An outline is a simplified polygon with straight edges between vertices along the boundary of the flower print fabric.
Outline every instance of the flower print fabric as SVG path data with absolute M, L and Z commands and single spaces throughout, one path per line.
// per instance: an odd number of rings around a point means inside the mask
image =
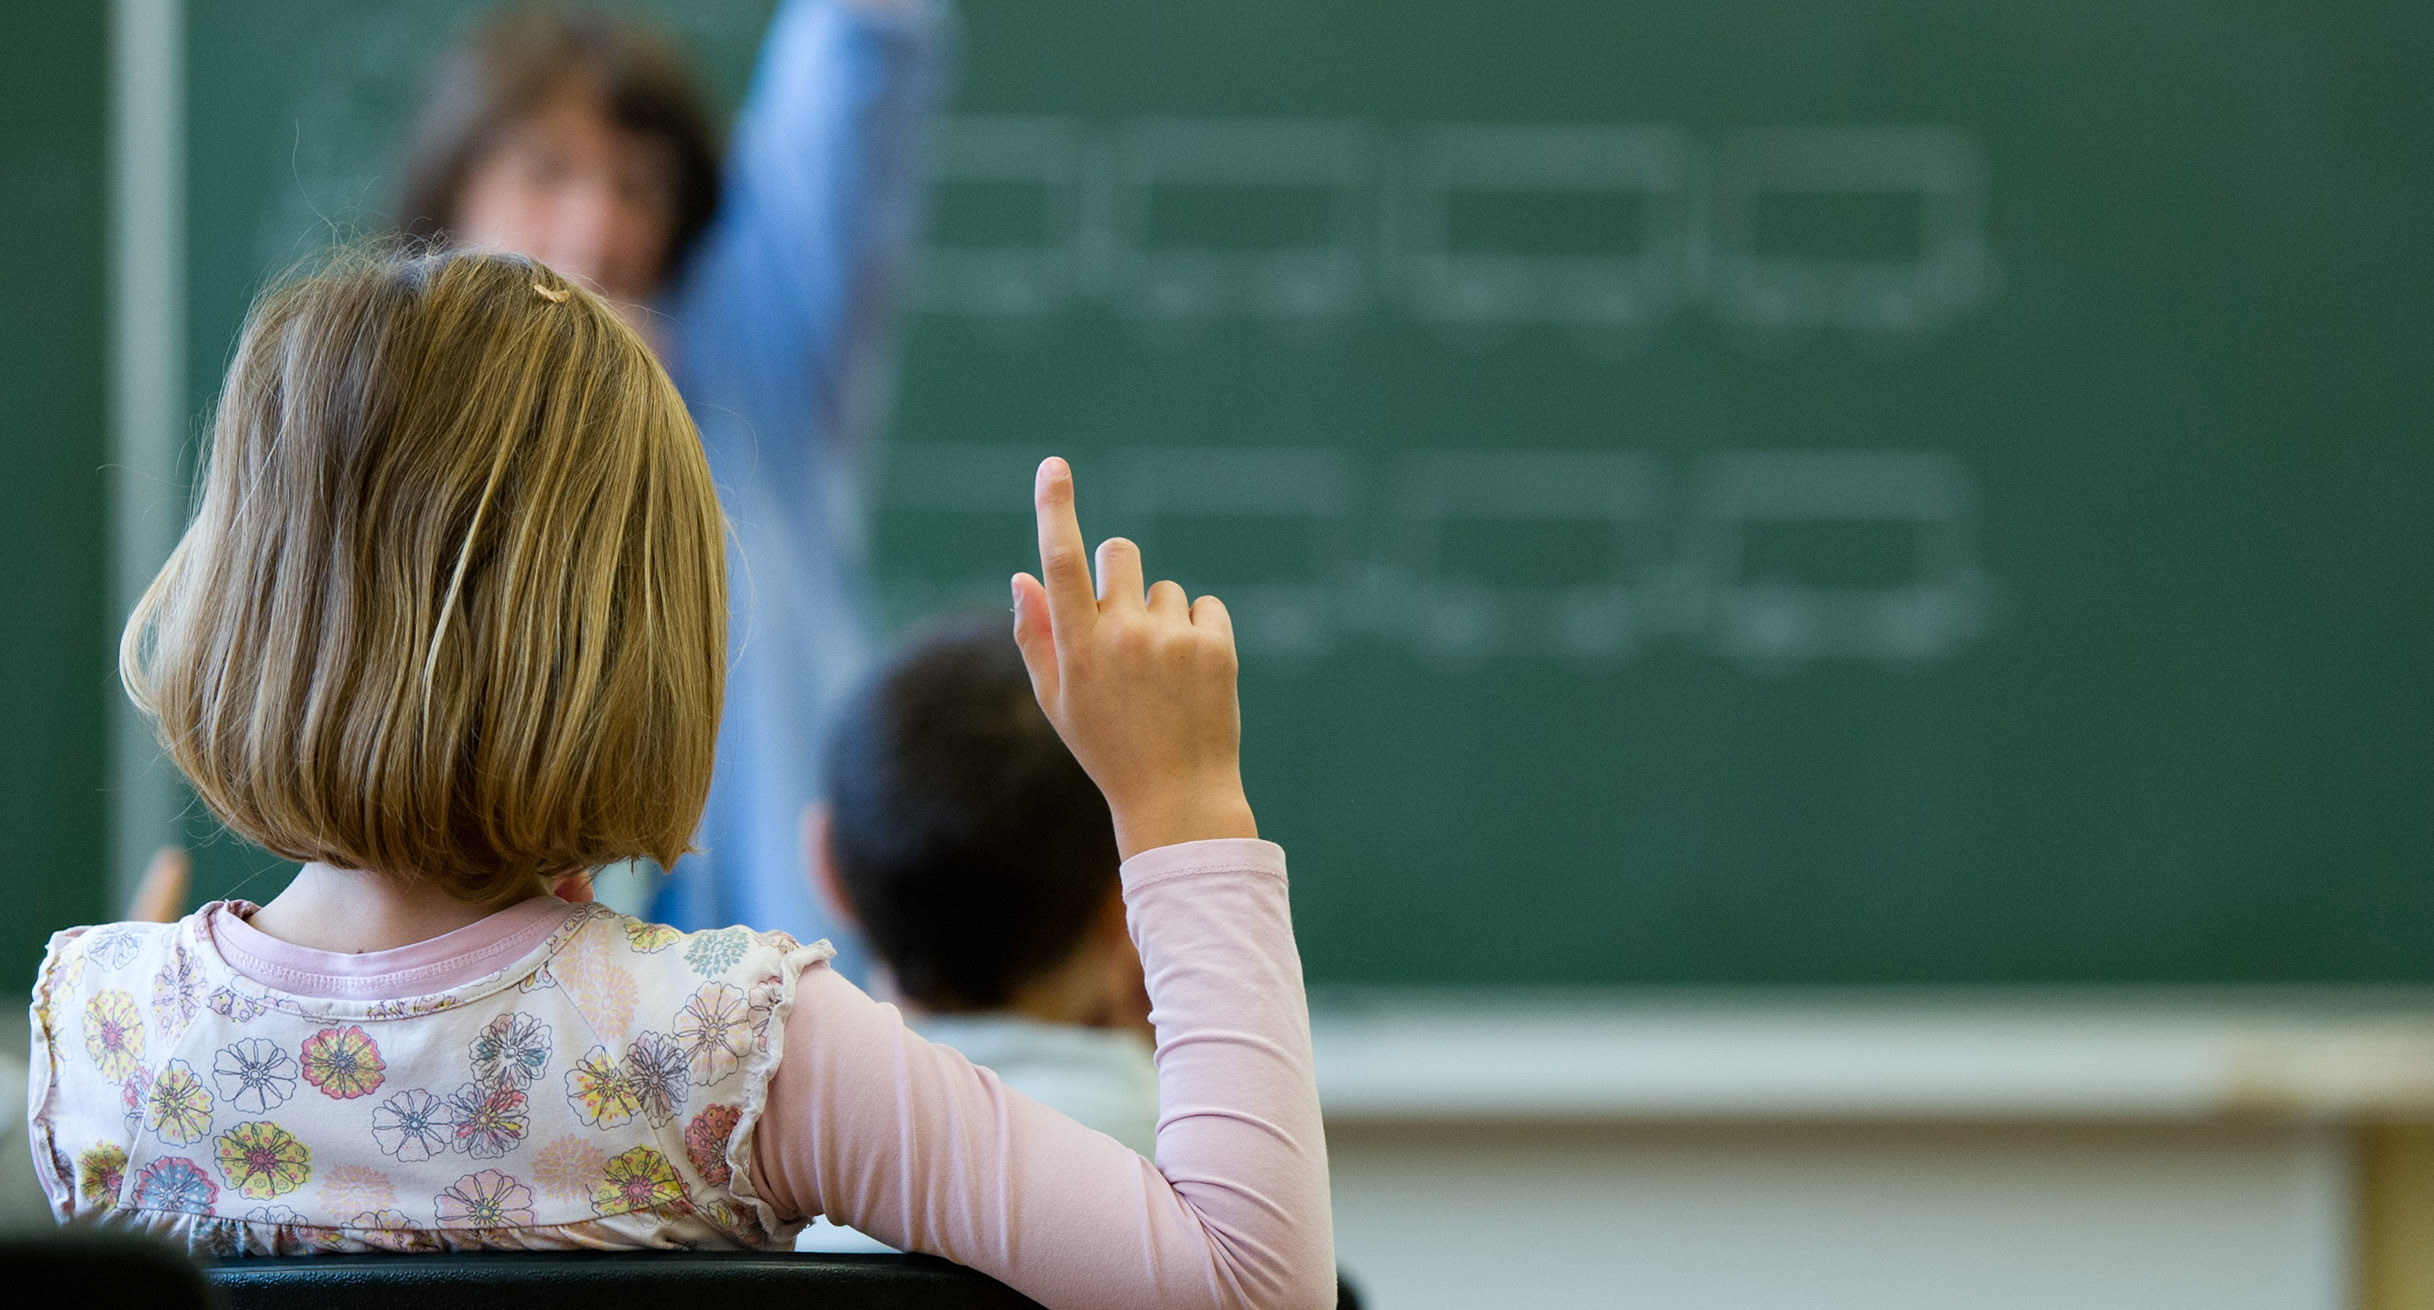
M 695 1117 L 686 1129 L 685 1138 L 688 1158 L 707 1181 L 715 1185 L 724 1185 L 731 1178 L 731 1167 L 726 1157 L 727 1144 L 742 1116 L 742 1107 L 734 1105 L 712 1105 Z
M 267 1012 L 267 1006 L 258 998 L 245 995 L 225 986 L 213 990 L 206 998 L 206 1003 L 213 1012 L 238 1023 L 249 1023 Z
M 214 1100 L 211 1090 L 183 1059 L 171 1059 L 151 1086 L 145 1105 L 143 1124 L 171 1146 L 185 1146 L 198 1141 L 210 1133 L 213 1124 Z
M 669 926 L 643 922 L 637 920 L 629 923 L 626 929 L 630 943 L 636 951 L 648 954 L 663 950 L 683 940 L 684 934 Z
M 145 1050 L 145 1033 L 132 997 L 124 990 L 106 989 L 94 995 L 84 1006 L 84 1039 L 87 1052 L 103 1077 L 112 1081 L 122 1081 L 134 1072 Z
M 699 1207 L 702 1214 L 722 1231 L 732 1234 L 747 1246 L 760 1246 L 768 1244 L 770 1237 L 762 1225 L 758 1211 L 753 1206 L 730 1199 L 722 1198 L 708 1202 Z
M 735 1069 L 741 1057 L 754 1046 L 745 993 L 724 983 L 710 983 L 694 992 L 683 1009 L 675 1033 L 684 1050 L 692 1083 L 705 1084 L 717 1081 Z
M 472 1044 L 471 1060 L 475 1082 L 487 1086 L 526 1090 L 542 1075 L 550 1060 L 550 1028 L 528 1013 L 513 1013 L 500 1016 L 484 1027 Z
M 633 1120 L 640 1104 L 638 1090 L 620 1063 L 608 1054 L 605 1048 L 595 1046 L 588 1051 L 566 1075 L 567 1097 L 586 1123 L 603 1129 L 619 1127 Z
M 690 1079 L 686 1057 L 681 1047 L 669 1037 L 660 1033 L 645 1032 L 627 1049 L 625 1074 L 641 1111 L 654 1127 L 667 1124 L 690 1094 Z
M 446 1108 L 454 1126 L 450 1147 L 479 1159 L 500 1159 L 522 1143 L 529 1124 L 524 1093 L 511 1088 L 467 1084 L 446 1098 Z
M 91 1147 L 81 1154 L 77 1162 L 77 1177 L 80 1196 L 89 1205 L 100 1207 L 115 1201 L 122 1186 L 128 1157 L 126 1151 L 118 1146 L 104 1143 Z
M 396 1199 L 395 1188 L 388 1175 L 376 1169 L 358 1165 L 343 1164 L 330 1167 L 322 1174 L 321 1195 L 328 1208 L 339 1215 L 347 1216 L 394 1207 Z
M 193 1160 L 181 1157 L 162 1157 L 146 1165 L 137 1178 L 134 1196 L 138 1208 L 205 1214 L 212 1213 L 219 1188 Z
M 576 1200 L 588 1198 L 599 1179 L 604 1176 L 608 1157 L 600 1147 L 581 1137 L 568 1136 L 555 1139 L 537 1152 L 531 1166 L 532 1178 L 544 1195 L 554 1198 Z
M 217 1052 L 212 1069 L 219 1096 L 237 1111 L 250 1114 L 263 1114 L 285 1103 L 293 1096 L 300 1071 L 295 1059 L 269 1039 L 254 1038 L 237 1041 Z
M 178 946 L 154 977 L 152 999 L 154 1019 L 162 1036 L 174 1040 L 184 1029 L 201 1005 L 199 975 L 192 956 L 184 947 Z
M 61 1219 L 112 1217 L 211 1255 L 647 1247 L 790 1246 L 793 1233 L 746 1193 L 730 1159 L 754 1118 L 778 1056 L 769 1039 L 800 971 L 827 951 L 739 928 L 689 936 L 591 906 L 566 906 L 564 922 L 534 927 L 538 946 L 492 975 L 443 992 L 346 1001 L 289 993 L 232 969 L 211 936 L 211 907 L 175 925 L 123 925 L 55 937 L 35 991 L 36 1165 Z
M 228 1185 L 248 1198 L 266 1198 L 284 1195 L 302 1186 L 311 1175 L 309 1147 L 273 1122 L 241 1123 L 218 1138 L 218 1166 Z
M 435 1214 L 442 1227 L 486 1229 L 529 1225 L 534 1221 L 532 1190 L 509 1175 L 496 1170 L 485 1170 L 459 1179 L 457 1183 L 435 1199 Z
M 229 1225 L 234 1231 L 231 1236 L 242 1251 L 277 1256 L 305 1255 L 333 1248 L 342 1238 L 338 1230 L 314 1221 L 287 1203 L 250 1206 L 242 1215 L 243 1223 Z
M 131 1127 L 142 1124 L 155 1080 L 150 1068 L 139 1066 L 120 1085 L 122 1110 Z
M 706 977 L 716 976 L 728 970 L 752 943 L 752 935 L 747 929 L 735 927 L 696 934 L 684 953 L 684 959 L 695 971 Z
M 607 934 L 585 934 L 548 965 L 560 991 L 573 1001 L 584 1023 L 568 1032 L 589 1030 L 597 1039 L 622 1039 L 633 1031 L 640 1001 L 633 965 L 636 957 L 655 953 L 637 951 L 629 940 L 611 940 Z
M 135 959 L 142 949 L 143 933 L 132 925 L 114 925 L 95 932 L 87 953 L 88 960 L 104 969 L 120 970 Z
M 417 1089 L 400 1092 L 383 1103 L 372 1115 L 371 1136 L 380 1151 L 405 1163 L 423 1162 L 445 1153 L 453 1140 L 455 1125 L 446 1102 L 426 1091 Z
M 328 1097 L 344 1100 L 369 1095 L 381 1087 L 386 1067 L 375 1042 L 361 1026 L 323 1029 L 303 1043 L 298 1060 L 304 1080 Z
M 682 1207 L 688 1199 L 684 1182 L 664 1154 L 649 1147 L 636 1147 L 608 1162 L 602 1183 L 594 1190 L 593 1205 L 599 1214 L 607 1216 Z
M 353 1216 L 345 1228 L 365 1249 L 402 1254 L 438 1250 L 439 1244 L 436 1234 L 418 1226 L 398 1209 L 383 1208 Z

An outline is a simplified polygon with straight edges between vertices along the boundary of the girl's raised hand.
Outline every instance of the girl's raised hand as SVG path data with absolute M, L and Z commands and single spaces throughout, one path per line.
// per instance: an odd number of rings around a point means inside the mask
M 1122 857 L 1182 841 L 1258 835 L 1240 777 L 1236 659 L 1229 614 L 1215 596 L 1188 603 L 1180 585 L 1164 580 L 1144 591 L 1141 555 L 1132 541 L 1112 537 L 1098 548 L 1096 589 L 1076 514 L 1072 474 L 1064 460 L 1052 457 L 1041 464 L 1034 486 L 1042 575 L 1014 575 L 1015 635 L 1039 701 L 1051 723 L 1108 800 Z

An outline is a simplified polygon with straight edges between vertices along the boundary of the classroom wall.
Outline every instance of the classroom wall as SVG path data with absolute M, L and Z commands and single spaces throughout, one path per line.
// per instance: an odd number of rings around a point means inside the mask
M 79 3 L 12 6 L 0 54 L 0 383 L 0 484 L 9 497 L 0 528 L 0 760 L 0 829 L 8 843 L 0 877 L 11 912 L 0 918 L 0 979 L 29 980 L 50 930 L 98 917 L 102 903 L 105 713 L 113 690 L 105 528 L 107 5 Z
M 1644 1306 L 1684 1310 L 2352 1310 L 2349 1138 L 2332 1126 L 2229 1122 L 2154 1124 L 1609 1124 L 1560 1122 L 1329 1128 L 1339 1260 L 1375 1304 L 1406 1310 Z

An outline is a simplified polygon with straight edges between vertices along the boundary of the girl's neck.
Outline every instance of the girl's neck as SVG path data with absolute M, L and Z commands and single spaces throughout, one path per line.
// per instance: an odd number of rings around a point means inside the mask
M 318 862 L 306 865 L 284 891 L 256 911 L 249 921 L 254 928 L 276 939 L 309 949 L 349 955 L 409 946 L 470 925 L 502 909 L 505 905 L 476 905 L 456 899 L 432 886 L 412 884 L 380 874 L 339 869 Z M 546 894 L 536 885 L 534 895 Z

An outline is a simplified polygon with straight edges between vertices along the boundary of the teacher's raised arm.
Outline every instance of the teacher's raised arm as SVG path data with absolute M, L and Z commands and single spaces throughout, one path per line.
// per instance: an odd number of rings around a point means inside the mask
M 399 216 L 408 233 L 531 254 L 619 303 L 661 354 L 698 424 L 732 529 L 730 669 L 713 789 L 698 846 L 661 889 L 655 914 L 688 929 L 740 922 L 813 936 L 830 934 L 800 870 L 795 816 L 821 792 L 817 749 L 829 704 L 860 672 L 873 642 L 865 565 L 867 504 L 893 376 L 889 358 L 902 279 L 920 222 L 922 144 L 944 84 L 951 17 L 942 0 L 787 0 L 773 19 L 723 163 L 701 97 L 673 43 L 633 19 L 592 10 L 526 6 L 500 12 L 458 46 L 435 76 L 411 146 Z

